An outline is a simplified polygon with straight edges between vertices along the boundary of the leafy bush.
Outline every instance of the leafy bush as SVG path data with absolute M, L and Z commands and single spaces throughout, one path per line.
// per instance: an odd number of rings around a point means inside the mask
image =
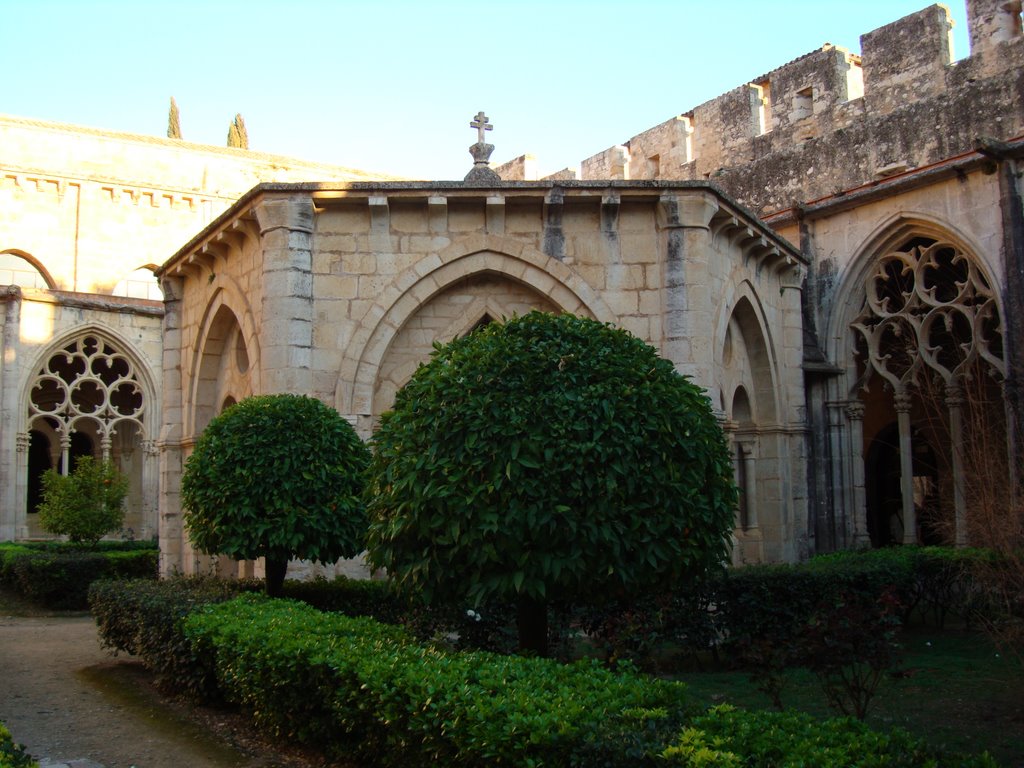
M 44 606 L 57 609 L 84 610 L 89 606 L 87 596 L 90 585 L 98 579 L 156 579 L 158 566 L 158 552 L 154 544 L 126 546 L 115 541 L 95 552 L 85 547 L 56 542 L 41 543 L 0 543 L 0 580 L 28 599 Z
M 259 581 L 251 580 L 246 582 L 197 577 L 185 578 L 178 577 L 159 581 L 139 580 L 103 580 L 93 583 L 88 594 L 89 607 L 97 624 L 102 646 L 137 656 L 155 674 L 158 686 L 164 691 L 183 694 L 200 701 L 219 697 L 210 660 L 194 654 L 184 635 L 183 619 L 198 607 L 231 599 L 244 591 L 259 591 L 262 587 Z
M 844 592 L 832 600 L 822 602 L 803 630 L 796 643 L 801 655 L 800 661 L 815 673 L 831 707 L 844 715 L 852 715 L 862 720 L 866 717 L 868 706 L 884 674 L 894 671 L 899 659 L 900 647 L 896 638 L 901 627 L 899 615 L 902 606 L 890 590 L 877 599 L 863 593 Z
M 124 501 L 128 488 L 128 481 L 110 461 L 97 462 L 90 455 L 78 458 L 70 475 L 65 476 L 52 469 L 45 472 L 42 478 L 42 501 L 38 509 L 40 526 L 47 532 L 58 535 L 67 535 L 72 542 L 94 543 L 108 533 L 120 529 L 124 519 Z
M 941 765 L 956 765 L 962 768 L 996 768 L 996 762 L 986 754 L 970 757 L 959 755 L 942 755 L 929 749 L 925 742 L 900 729 L 884 732 L 873 731 L 860 721 L 847 718 L 818 719 L 802 713 L 786 712 L 744 711 L 723 704 L 696 718 L 683 730 L 674 744 L 665 749 L 663 756 L 670 765 L 690 766 L 725 766 L 729 768 L 785 768 L 803 766 L 823 768 L 930 768 Z
M 336 754 L 353 754 L 378 764 L 400 766 L 557 765 L 594 764 L 578 762 L 600 733 L 629 731 L 638 710 L 683 711 L 685 702 L 683 685 L 643 678 L 627 672 L 613 672 L 590 661 L 566 666 L 546 659 L 499 656 L 482 652 L 454 654 L 416 644 L 403 630 L 366 619 L 324 614 L 292 601 L 271 601 L 249 596 L 209 607 L 186 618 L 185 627 L 196 655 L 215 659 L 218 680 L 227 698 L 251 710 L 258 724 L 276 736 L 318 745 Z M 627 765 L 624 755 L 607 764 Z M 626 749 L 630 740 L 623 738 L 619 745 Z
M 393 410 L 384 414 L 375 436 L 368 491 L 371 520 L 368 544 L 370 563 L 387 569 L 401 587 L 430 601 L 477 604 L 490 600 L 517 602 L 521 647 L 544 652 L 546 602 L 552 600 L 599 601 L 674 586 L 685 589 L 720 567 L 726 558 L 736 496 L 729 454 L 706 395 L 645 343 L 623 331 L 585 318 L 534 313 L 502 323 L 494 323 L 438 349 L 396 396 Z
M 25 752 L 24 746 L 14 742 L 12 735 L 2 722 L 0 725 L 0 768 L 39 768 L 38 763 Z
M 283 394 L 250 397 L 232 406 L 212 420 L 200 436 L 186 464 L 181 490 L 185 525 L 195 546 L 207 554 L 224 554 L 237 559 L 267 558 L 267 594 L 279 594 L 289 559 L 294 557 L 329 562 L 362 552 L 367 519 L 362 501 L 363 473 L 369 458 L 369 450 L 339 413 L 312 397 Z

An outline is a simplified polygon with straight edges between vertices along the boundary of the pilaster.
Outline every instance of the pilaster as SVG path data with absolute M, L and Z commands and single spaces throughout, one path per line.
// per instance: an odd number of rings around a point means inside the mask
M 261 379 L 264 393 L 285 393 L 305 394 L 313 391 L 312 362 L 313 336 L 312 257 L 312 237 L 314 221 L 314 207 L 310 197 L 294 195 L 284 198 L 263 200 L 254 209 L 259 225 L 263 251 L 261 347 Z M 371 203 L 371 226 L 373 235 L 379 235 L 380 219 L 387 216 Z

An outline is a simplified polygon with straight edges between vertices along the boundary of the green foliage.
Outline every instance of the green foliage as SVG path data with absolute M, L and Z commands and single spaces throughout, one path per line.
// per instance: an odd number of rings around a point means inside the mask
M 0 722 L 0 768 L 39 768 L 38 763 L 25 752 L 24 746 L 14 743 L 12 733 Z
M 173 96 L 170 99 L 167 134 L 168 138 L 178 139 L 182 138 L 180 123 L 180 116 L 178 106 Z
M 240 114 L 236 114 L 229 128 L 227 139 L 227 146 L 235 148 L 249 149 L 249 140 L 247 131 L 244 120 Z
M 368 493 L 371 513 L 369 556 L 372 564 L 386 567 L 401 587 L 431 600 L 481 602 L 491 598 L 546 600 L 569 596 L 593 601 L 691 582 L 719 567 L 726 557 L 736 495 L 728 452 L 706 396 L 647 345 L 623 331 L 588 319 L 534 313 L 499 324 L 494 323 L 440 348 L 399 393 L 375 435 Z
M 797 640 L 803 663 L 816 674 L 831 707 L 844 715 L 853 715 L 862 721 L 866 716 L 868 707 L 884 675 L 893 671 L 899 662 L 900 603 L 891 590 L 876 598 L 861 592 L 842 592 L 832 600 L 822 601 Z
M 158 554 L 154 543 L 103 542 L 98 552 L 91 547 L 57 542 L 42 543 L 0 543 L 0 582 L 8 585 L 29 600 L 47 607 L 59 609 L 81 610 L 87 608 L 87 593 L 92 582 L 102 579 L 156 579 Z
M 885 733 L 872 730 L 857 720 L 842 718 L 820 720 L 806 714 L 739 710 L 723 704 L 695 719 L 662 754 L 668 764 L 691 767 L 718 766 L 753 768 L 797 768 L 802 766 L 821 768 L 936 768 L 941 765 L 956 765 L 962 768 L 996 768 L 996 762 L 987 755 L 969 757 L 957 755 L 941 755 L 929 749 L 926 743 L 897 728 Z
M 640 711 L 680 712 L 686 707 L 682 684 L 646 679 L 628 672 L 614 672 L 588 661 L 566 666 L 546 659 L 498 656 L 485 653 L 451 653 L 414 643 L 403 630 L 366 619 L 324 614 L 297 603 L 248 596 L 191 614 L 184 624 L 196 656 L 215 659 L 218 680 L 227 698 L 251 710 L 257 723 L 270 734 L 320 746 L 332 753 L 352 755 L 380 765 L 406 766 L 549 765 L 627 765 L 630 761 L 603 754 L 604 762 L 580 762 L 580 755 L 594 753 L 588 748 L 603 732 L 620 733 L 643 720 Z
M 58 535 L 66 535 L 74 542 L 94 543 L 108 533 L 121 528 L 124 518 L 124 501 L 128 488 L 128 481 L 110 461 L 97 462 L 91 457 L 85 456 L 78 459 L 71 474 L 65 477 L 55 470 L 47 470 L 43 475 L 42 502 L 39 507 L 39 522 L 44 531 Z
M 183 623 L 186 616 L 198 607 L 231 599 L 243 591 L 258 591 L 262 586 L 256 581 L 242 582 L 208 578 L 174 578 L 159 581 L 139 580 L 100 580 L 91 585 L 88 596 L 89 606 L 97 625 L 99 635 L 104 647 L 136 656 L 155 674 L 158 685 L 163 691 L 186 695 L 195 700 L 211 700 L 219 697 L 211 660 L 195 654 L 184 635 Z
M 367 518 L 362 500 L 363 475 L 370 453 L 349 424 L 335 410 L 310 397 L 283 394 L 252 397 L 237 403 L 212 420 L 199 438 L 185 468 L 182 486 L 185 525 L 193 542 L 202 552 L 223 554 L 239 559 L 267 558 L 286 561 L 293 557 L 331 562 L 342 557 L 352 557 L 362 551 Z

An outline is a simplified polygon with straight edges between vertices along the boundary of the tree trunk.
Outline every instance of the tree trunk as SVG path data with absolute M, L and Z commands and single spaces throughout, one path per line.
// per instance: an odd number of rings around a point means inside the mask
M 267 555 L 265 558 L 265 591 L 268 596 L 273 597 L 279 597 L 283 596 L 283 584 L 287 571 L 288 561 L 287 557 L 278 558 Z
M 523 596 L 518 600 L 517 615 L 517 622 L 519 650 L 523 654 L 547 657 L 549 652 L 548 645 L 548 626 L 546 602 Z

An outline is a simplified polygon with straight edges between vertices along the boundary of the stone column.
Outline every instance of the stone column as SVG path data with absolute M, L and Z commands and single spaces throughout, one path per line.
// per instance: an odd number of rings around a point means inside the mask
M 949 414 L 950 424 L 951 462 L 953 476 L 954 494 L 955 527 L 954 542 L 956 546 L 967 546 L 967 529 L 966 514 L 967 504 L 963 457 L 963 434 L 962 411 L 964 400 L 963 389 L 959 382 L 946 383 L 946 402 Z
M 264 394 L 285 393 L 308 394 L 313 392 L 312 360 L 313 332 L 312 263 L 312 240 L 314 210 L 311 198 L 294 196 L 264 200 L 257 205 L 255 210 L 260 229 L 263 251 L 261 341 L 261 382 Z
M 744 491 L 746 495 L 746 507 L 747 517 L 745 530 L 754 530 L 758 529 L 757 480 L 756 466 L 757 462 L 755 439 L 741 439 L 738 444 L 740 448 L 744 467 Z
M 912 399 L 908 393 L 901 391 L 894 394 L 894 405 L 897 413 L 901 477 L 901 499 L 903 515 L 903 544 L 917 544 L 916 519 L 913 494 L 913 464 L 910 414 Z
M 158 514 L 159 492 L 159 452 L 156 440 L 146 439 L 141 442 L 142 456 L 142 469 L 141 473 L 142 493 L 142 529 L 139 534 L 141 539 L 148 539 L 157 533 L 159 522 Z M 153 429 L 156 425 L 152 425 L 147 429 Z
M 15 462 L 16 474 L 13 497 L 14 502 L 13 513 L 16 539 L 28 538 L 30 534 L 27 516 L 27 494 L 28 468 L 31 438 L 29 433 L 23 432 L 16 435 L 16 458 Z
M 22 299 L 20 290 L 16 285 L 0 289 L 0 298 L 4 303 L 4 311 L 0 351 L 2 355 L 0 366 L 0 428 L 0 541 L 11 540 L 15 538 L 19 524 L 24 524 L 24 510 L 17 505 L 16 480 L 18 476 L 18 451 L 16 437 L 23 414 L 19 413 L 20 389 L 19 364 L 19 346 L 20 314 Z
M 183 427 L 185 423 L 183 350 L 184 340 L 181 325 L 183 287 L 184 278 L 164 275 L 161 280 L 165 312 L 162 323 L 162 402 L 160 411 L 163 421 L 155 447 L 158 453 L 157 466 L 157 520 L 160 551 L 160 575 L 167 576 L 183 571 L 185 542 L 181 519 L 180 487 L 183 463 Z
M 851 478 L 852 494 L 849 523 L 852 530 L 852 539 L 854 547 L 867 546 L 871 541 L 867 530 L 865 472 L 864 461 L 863 430 L 864 404 L 859 401 L 851 401 L 846 407 L 845 412 L 849 428 L 848 450 L 851 466 Z
M 717 385 L 712 380 L 713 351 L 709 342 L 706 351 L 694 346 L 694 328 L 712 328 L 713 299 L 707 286 L 691 280 L 688 271 L 691 266 L 702 267 L 706 276 L 706 262 L 710 257 L 710 223 L 719 206 L 710 194 L 697 191 L 681 194 L 664 194 L 660 199 L 658 209 L 658 223 L 664 255 L 664 314 L 662 355 L 673 362 L 679 372 L 692 376 L 697 384 L 707 388 L 713 403 L 718 401 Z

